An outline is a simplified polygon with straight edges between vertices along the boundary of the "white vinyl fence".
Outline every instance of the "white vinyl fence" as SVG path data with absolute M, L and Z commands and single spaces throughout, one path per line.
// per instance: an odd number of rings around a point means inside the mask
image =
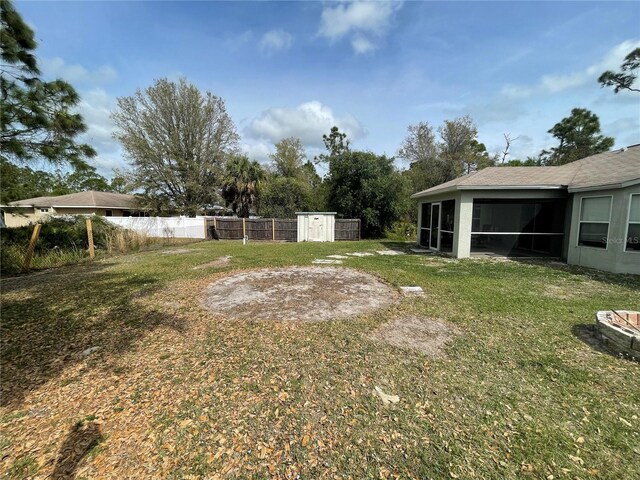
M 176 238 L 193 238 L 202 239 L 206 238 L 206 217 L 193 218 L 183 217 L 102 217 L 106 220 L 121 227 L 141 233 L 151 237 Z

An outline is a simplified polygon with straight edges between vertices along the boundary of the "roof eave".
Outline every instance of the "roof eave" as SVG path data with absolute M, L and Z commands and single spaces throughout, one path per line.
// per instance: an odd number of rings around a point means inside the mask
M 640 184 L 640 178 L 638 178 L 622 182 L 610 184 L 605 184 L 588 186 L 580 187 L 569 187 L 568 190 L 571 193 L 578 193 L 582 192 L 604 190 L 615 189 L 619 189 L 624 188 L 635 185 Z
M 426 191 L 418 192 L 410 196 L 412 197 L 409 198 L 415 199 L 420 198 L 427 197 L 443 193 L 446 193 L 454 191 L 458 189 L 458 188 L 457 184 L 456 186 L 448 187 L 432 191 Z
M 107 209 L 128 209 L 126 210 L 134 209 L 138 209 L 137 207 L 129 206 L 112 206 L 90 205 L 51 205 L 52 208 L 69 208 L 76 209 L 74 208 L 96 209 L 100 208 Z
M 545 185 L 533 184 L 531 185 L 463 185 L 459 186 L 459 190 L 533 190 L 562 189 L 566 188 L 566 185 Z

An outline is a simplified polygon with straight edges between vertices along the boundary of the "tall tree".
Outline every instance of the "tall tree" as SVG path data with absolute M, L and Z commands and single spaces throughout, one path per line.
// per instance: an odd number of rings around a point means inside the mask
M 301 141 L 293 137 L 283 139 L 275 145 L 276 151 L 271 156 L 272 161 L 271 174 L 266 177 L 260 192 L 260 213 L 264 216 L 289 218 L 294 216 L 296 211 L 318 210 L 322 205 L 321 196 L 319 192 L 320 178 L 317 174 L 313 163 L 306 160 L 306 153 Z
M 477 140 L 478 131 L 476 125 L 468 115 L 452 120 L 446 120 L 437 130 L 437 135 L 432 126 L 425 122 L 419 123 L 408 127 L 408 133 L 398 152 L 398 156 L 411 162 L 409 168 L 404 174 L 410 182 L 414 191 L 420 191 L 453 179 L 461 175 L 470 173 L 495 164 L 496 158 L 488 153 L 485 146 Z
M 71 85 L 59 79 L 50 82 L 42 81 L 34 52 L 37 46 L 33 32 L 8 0 L 0 0 L 0 57 L 2 61 L 0 68 L 0 93 L 2 100 L 0 111 L 0 151 L 3 158 L 16 162 L 29 162 L 35 160 L 43 160 L 57 164 L 85 165 L 85 159 L 96 155 L 95 150 L 88 145 L 76 142 L 77 136 L 87 130 L 81 115 L 71 112 L 79 103 L 79 96 Z
M 256 205 L 261 182 L 264 178 L 264 172 L 258 161 L 251 161 L 245 156 L 237 156 L 228 161 L 225 167 L 224 176 L 222 187 L 222 195 L 226 202 L 239 217 L 249 217 L 251 208 Z
M 328 152 L 327 154 L 321 154 L 316 157 L 316 161 L 328 161 L 333 156 L 338 156 L 350 150 L 350 141 L 347 137 L 347 133 L 340 132 L 338 126 L 333 126 L 328 134 L 323 134 L 323 142 Z
M 602 87 L 614 87 L 614 93 L 617 93 L 622 90 L 627 90 L 635 92 L 640 92 L 640 88 L 634 88 L 634 83 L 638 76 L 637 72 L 640 67 L 640 48 L 636 48 L 626 56 L 619 72 L 607 71 L 603 72 L 598 79 L 598 81 Z
M 329 161 L 329 171 L 327 179 L 328 195 L 328 207 L 344 218 L 361 218 L 363 235 L 367 237 L 378 237 L 407 211 L 408 199 L 409 195 L 404 179 L 396 169 L 392 158 L 376 155 L 370 152 L 347 151 L 338 155 L 332 156 Z
M 448 181 L 458 177 L 463 174 L 467 174 L 495 164 L 495 158 L 489 155 L 484 144 L 477 141 L 478 131 L 477 126 L 470 116 L 465 116 L 450 120 L 446 120 L 438 130 L 441 138 L 440 149 L 441 160 L 443 165 L 443 181 Z
M 282 140 L 275 144 L 276 152 L 270 155 L 273 165 L 273 169 L 276 174 L 283 177 L 290 177 L 295 178 L 300 177 L 303 173 L 303 166 L 306 160 L 306 153 L 300 139 L 293 137 L 282 139 Z
M 55 180 L 52 194 L 56 195 L 60 195 L 79 192 L 92 190 L 99 191 L 112 191 L 111 186 L 107 179 L 97 173 L 96 168 L 88 165 L 79 167 L 68 173 L 58 173 L 54 176 Z
M 562 165 L 599 153 L 607 151 L 614 145 L 614 138 L 601 135 L 599 117 L 588 109 L 574 108 L 569 116 L 564 118 L 548 131 L 559 141 L 559 145 L 548 150 L 542 150 L 541 155 L 544 165 Z
M 220 186 L 224 163 L 237 152 L 239 138 L 232 120 L 228 114 L 223 100 L 209 92 L 201 93 L 199 89 L 182 78 L 176 83 L 162 78 L 144 91 L 138 90 L 133 96 L 118 98 L 116 111 L 111 114 L 118 129 L 114 137 L 120 141 L 130 162 L 136 186 L 142 189 L 151 206 L 174 209 L 183 214 L 194 215 L 219 199 L 216 189 Z
M 410 162 L 409 169 L 406 174 L 410 181 L 412 186 L 412 190 L 417 192 L 429 188 L 442 182 L 442 166 L 439 154 L 439 147 L 434 129 L 428 122 L 421 122 L 417 124 L 409 126 L 407 135 L 398 151 L 398 156 Z
M 55 180 L 50 172 L 38 170 L 34 170 L 27 166 L 20 166 L 16 165 L 4 158 L 0 157 L 0 203 L 5 204 L 12 201 L 48 195 L 52 193 Z

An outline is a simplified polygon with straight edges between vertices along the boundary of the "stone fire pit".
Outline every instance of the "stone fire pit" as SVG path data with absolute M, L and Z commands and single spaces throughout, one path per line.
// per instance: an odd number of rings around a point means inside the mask
M 615 348 L 623 351 L 635 357 L 640 358 L 640 312 L 636 311 L 618 310 L 597 311 L 596 322 L 598 330 L 606 342 L 612 344 Z

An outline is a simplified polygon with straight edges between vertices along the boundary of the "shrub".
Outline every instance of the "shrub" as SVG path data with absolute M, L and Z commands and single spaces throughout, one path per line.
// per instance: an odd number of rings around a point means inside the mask
M 86 216 L 67 216 L 51 218 L 43 222 L 31 263 L 32 269 L 49 268 L 77 262 L 88 257 L 88 241 L 86 225 Z M 94 246 L 98 253 L 102 251 L 109 253 L 122 253 L 150 245 L 158 241 L 136 232 L 123 229 L 110 223 L 98 216 L 91 216 Z M 33 225 L 23 227 L 2 229 L 0 237 L 0 272 L 4 274 L 12 274 L 19 273 L 23 266 L 24 258 L 33 230 Z

